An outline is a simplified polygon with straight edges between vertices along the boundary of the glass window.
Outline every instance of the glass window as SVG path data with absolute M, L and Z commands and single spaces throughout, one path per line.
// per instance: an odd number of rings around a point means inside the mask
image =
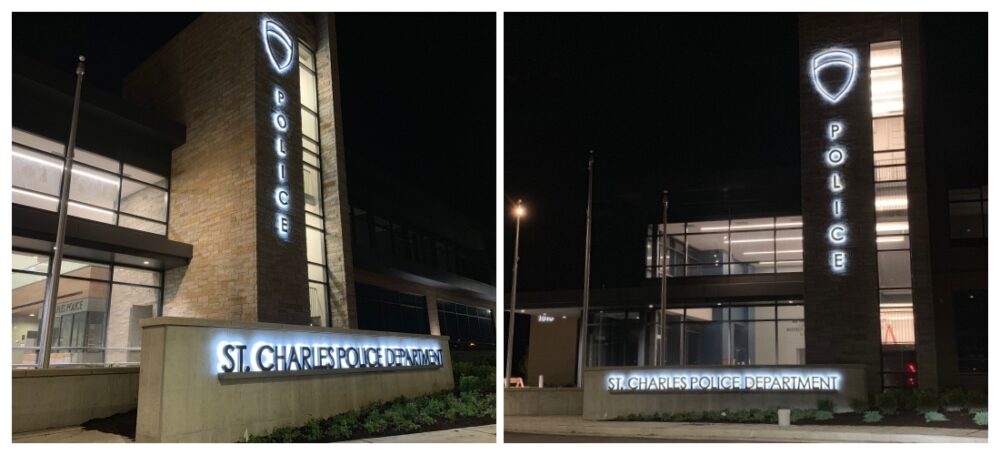
M 802 218 L 799 214 L 794 216 L 788 216 L 776 217 L 775 227 L 778 229 L 801 228 L 802 226 Z
M 302 65 L 304 67 L 313 71 L 317 70 L 316 69 L 315 62 L 315 57 L 313 51 L 309 47 L 304 44 L 300 42 L 299 45 L 299 54 L 298 52 L 299 61 Z
M 873 150 L 877 152 L 889 150 L 901 150 L 905 148 L 905 138 L 904 117 L 900 116 L 895 117 L 877 118 L 872 120 L 873 130 Z
M 723 232 L 729 230 L 729 220 L 723 220 L 719 221 L 693 222 L 686 223 L 687 233 Z
M 108 364 L 139 364 L 140 355 L 142 336 L 141 320 L 153 317 L 157 314 L 160 301 L 160 290 L 154 287 L 150 287 L 121 284 L 112 284 L 110 312 L 107 316 L 107 336 L 105 344 L 105 357 L 104 362 Z M 120 275 L 116 269 L 116 276 Z
M 87 365 L 104 363 L 105 333 L 105 323 L 110 289 L 108 282 L 62 277 L 59 282 L 59 290 L 54 313 L 55 320 L 50 358 L 50 365 Z
M 773 365 L 777 363 L 776 352 L 777 339 L 775 321 L 757 322 L 749 321 L 745 322 L 731 322 L 733 345 L 733 365 Z
M 733 265 L 733 274 L 774 273 L 775 255 L 774 231 L 769 230 L 765 231 L 743 232 L 735 232 L 731 234 L 731 254 Z
M 166 235 L 167 208 L 169 195 L 165 188 L 169 185 L 166 178 L 98 154 L 78 149 L 75 153 L 70 190 L 68 213 L 72 216 L 154 233 Z M 62 158 L 64 152 L 62 144 L 27 132 L 14 129 L 12 155 L 12 202 L 55 212 L 58 208 L 58 197 L 61 186 Z M 119 212 L 129 213 L 133 216 L 119 216 Z M 135 180 L 121 178 L 123 174 Z
M 167 231 L 167 227 L 165 223 L 161 223 L 149 220 L 143 218 L 139 218 L 123 214 L 119 215 L 118 226 L 149 232 L 155 234 L 162 235 L 166 235 Z
M 310 312 L 311 316 L 310 325 L 315 326 L 327 326 L 326 319 L 326 297 L 327 293 L 325 284 L 313 282 L 308 283 L 309 292 Z
M 312 264 L 307 264 L 308 279 L 311 281 L 325 282 L 325 269 L 323 266 Z
M 120 266 L 114 266 L 114 282 L 156 287 L 160 287 L 162 274 L 156 271 Z
M 127 164 L 123 164 L 123 175 L 132 179 L 164 188 L 167 188 L 167 179 L 164 177 L 154 173 Z
M 746 230 L 771 230 L 775 228 L 774 219 L 769 217 L 770 218 L 739 219 L 732 220 L 730 228 L 731 231 Z
M 303 136 L 318 142 L 319 140 L 319 131 L 318 120 L 315 114 L 305 109 L 301 109 L 302 123 L 302 132 Z
M 873 117 L 881 117 L 902 115 L 904 110 L 902 72 L 901 67 L 888 67 L 890 68 L 875 69 L 871 70 L 871 83 L 872 111 Z
M 876 239 L 877 246 L 879 250 L 892 250 L 909 249 L 909 235 L 888 235 L 886 236 L 878 236 Z
M 317 88 L 316 77 L 312 72 L 303 70 L 299 72 L 300 76 L 300 85 L 302 105 L 307 108 L 312 112 L 318 112 L 316 86 Z
M 321 193 L 321 178 L 319 170 L 308 166 L 303 166 L 304 180 L 305 207 L 307 212 L 318 214 L 322 214 L 320 197 Z
M 778 319 L 804 319 L 804 306 L 800 305 L 779 305 L 777 308 L 777 315 Z
M 318 229 L 307 227 L 306 229 L 307 251 L 308 262 L 320 264 L 325 264 L 325 245 L 323 233 Z
M 47 280 L 43 270 L 42 274 L 13 272 L 11 281 L 12 289 L 12 363 L 16 366 L 35 366 L 38 352 L 41 314 Z M 22 255 L 14 253 L 14 264 L 15 268 L 21 267 L 30 270 L 47 263 L 32 262 L 30 255 Z
M 167 191 L 160 188 L 140 183 L 125 179 L 122 183 L 121 198 L 121 211 L 144 218 L 158 221 L 165 222 L 167 218 Z
M 879 291 L 879 299 L 880 307 L 884 308 L 899 307 L 912 307 L 912 289 L 884 289 Z
M 891 41 L 887 42 L 875 43 L 871 45 L 870 64 L 872 68 L 900 65 L 902 64 L 901 57 L 901 48 L 900 41 Z
M 951 238 L 957 239 L 976 238 L 984 238 L 983 213 L 983 207 L 981 203 L 977 201 L 975 202 L 951 202 L 949 206 L 950 226 Z
M 12 149 L 12 162 L 11 175 L 13 187 L 29 190 L 58 197 L 61 185 L 62 167 L 62 162 L 61 158 L 34 151 L 14 143 Z
M 912 306 L 910 307 L 884 307 L 880 308 L 881 327 L 881 337 L 883 345 L 905 344 L 910 345 L 915 343 Z
M 987 313 L 987 289 L 965 290 L 956 291 L 953 296 L 953 304 L 956 350 L 959 373 L 987 373 L 988 320 Z
M 777 328 L 778 364 L 785 365 L 796 365 L 805 364 L 805 328 L 804 321 L 777 321 Z
M 450 345 L 457 349 L 463 350 L 481 348 L 491 348 L 495 346 L 495 341 L 492 318 L 489 310 L 461 304 L 438 300 L 438 317 L 442 335 L 450 337 Z
M 911 286 L 910 261 L 910 254 L 908 250 L 902 250 L 898 251 L 878 251 L 879 288 L 902 288 Z
M 687 235 L 687 251 L 689 264 L 722 264 L 728 262 L 728 234 L 724 233 L 710 234 Z
M 875 180 L 880 182 L 883 181 L 897 181 L 906 179 L 906 166 L 888 166 L 886 167 L 879 167 L 875 168 Z
M 362 283 L 356 283 L 356 291 L 358 314 L 358 328 L 365 330 L 380 330 L 384 331 L 429 334 L 429 325 L 425 297 L 418 295 L 407 294 Z
M 905 151 L 892 151 L 888 152 L 874 153 L 874 163 L 877 167 L 893 165 L 902 165 L 906 163 L 905 155 Z

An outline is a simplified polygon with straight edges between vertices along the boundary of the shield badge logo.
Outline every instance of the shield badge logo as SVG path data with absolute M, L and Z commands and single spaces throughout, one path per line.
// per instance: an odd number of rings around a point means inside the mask
M 283 73 L 289 69 L 293 61 L 294 53 L 294 48 L 292 40 L 286 30 L 275 21 L 266 19 L 262 21 L 262 33 L 266 51 L 269 59 L 272 65 L 279 73 Z
M 844 49 L 830 49 L 817 54 L 812 58 L 810 70 L 814 88 L 828 101 L 835 104 L 841 100 L 850 90 L 856 78 L 857 58 L 854 52 Z

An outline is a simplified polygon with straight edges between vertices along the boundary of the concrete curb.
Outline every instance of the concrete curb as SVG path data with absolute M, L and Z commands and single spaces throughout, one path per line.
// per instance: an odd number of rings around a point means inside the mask
M 342 441 L 348 443 L 496 443 L 496 424 L 482 426 L 459 428 L 444 430 L 409 434 L 385 437 Z
M 520 433 L 615 437 L 635 437 L 678 440 L 710 440 L 756 442 L 842 442 L 865 443 L 916 442 L 963 443 L 987 443 L 987 430 L 908 427 L 805 426 L 781 427 L 769 424 L 725 424 L 701 423 L 584 421 L 581 417 L 573 416 L 547 417 L 527 417 L 505 416 L 504 431 Z

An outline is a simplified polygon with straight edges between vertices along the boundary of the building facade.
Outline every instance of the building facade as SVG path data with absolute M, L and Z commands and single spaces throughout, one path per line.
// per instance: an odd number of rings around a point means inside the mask
M 44 295 L 56 226 L 56 212 L 73 92 L 72 73 L 55 72 L 24 57 L 15 58 L 13 113 L 13 271 L 13 369 L 34 370 L 41 364 L 39 332 L 44 311 L 55 312 L 50 361 L 52 367 L 121 367 L 135 377 L 140 363 L 143 319 L 163 317 L 385 331 L 450 336 L 453 349 L 493 352 L 495 299 L 492 266 L 483 239 L 491 233 L 462 231 L 461 215 L 432 200 L 433 212 L 402 211 L 415 196 L 390 202 L 366 194 L 376 177 L 347 179 L 334 14 L 321 13 L 204 13 L 126 77 L 123 98 L 85 84 L 70 193 L 68 228 L 58 297 L 51 308 L 45 306 Z M 136 383 L 131 383 L 115 412 L 135 408 Z M 15 421 L 34 411 L 20 408 L 15 386 Z M 362 207 L 350 203 L 348 188 L 361 194 Z M 109 415 L 110 407 L 86 413 L 89 417 Z
M 801 211 L 793 212 L 742 199 L 740 204 L 761 207 L 761 211 L 733 216 L 726 210 L 694 209 L 670 216 L 666 228 L 653 217 L 646 228 L 644 286 L 590 290 L 586 367 L 653 366 L 663 348 L 664 366 L 731 366 L 862 365 L 865 387 L 870 393 L 886 388 L 986 387 L 986 173 L 957 181 L 948 177 L 947 151 L 925 148 L 924 117 L 924 59 L 920 14 L 806 14 L 799 17 L 799 79 L 801 158 Z M 532 384 L 540 374 L 547 383 L 574 385 L 582 291 L 519 292 L 515 372 Z M 667 311 L 660 317 L 660 279 L 667 274 Z M 671 195 L 684 192 L 684 188 L 671 188 Z

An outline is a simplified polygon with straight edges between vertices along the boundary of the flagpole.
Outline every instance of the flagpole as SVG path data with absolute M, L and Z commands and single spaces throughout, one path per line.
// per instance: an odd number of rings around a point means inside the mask
M 657 335 L 659 339 L 657 345 L 658 349 L 657 356 L 657 366 L 666 366 L 666 358 L 667 338 L 666 334 L 667 326 L 667 284 L 668 276 L 667 272 L 669 249 L 669 239 L 667 227 L 668 216 L 668 191 L 664 189 L 662 197 L 663 210 L 662 215 L 663 235 L 659 252 L 661 260 L 662 272 L 660 287 L 660 329 Z
M 48 368 L 50 364 L 50 356 L 56 304 L 65 240 L 69 197 L 76 138 L 83 77 L 85 73 L 85 57 L 81 55 L 76 70 L 77 76 L 69 139 L 65 150 L 58 210 L 58 222 L 53 256 L 48 269 L 49 278 L 45 289 L 42 325 L 40 331 L 41 346 L 36 364 L 41 368 Z
M 583 387 L 583 369 L 587 358 L 588 342 L 587 338 L 588 330 L 590 273 L 591 231 L 592 209 L 592 196 L 594 153 L 592 149 L 589 153 L 588 168 L 588 198 L 586 214 L 586 234 L 585 247 L 584 282 L 581 323 L 578 338 L 577 387 Z

